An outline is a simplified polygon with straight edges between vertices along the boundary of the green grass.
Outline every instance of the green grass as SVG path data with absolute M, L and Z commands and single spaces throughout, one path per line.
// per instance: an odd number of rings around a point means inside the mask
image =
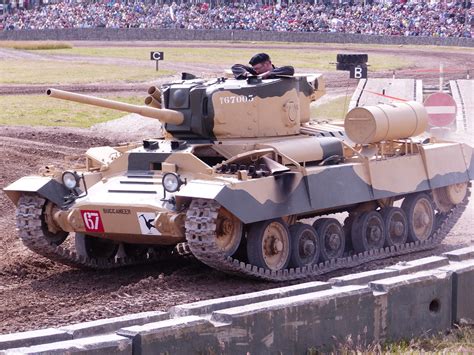
M 474 353 L 474 326 L 467 326 L 455 327 L 445 334 L 440 334 L 430 337 L 425 337 L 393 343 L 386 343 L 381 346 L 382 351 L 389 353 L 412 353 L 415 351 L 424 351 L 432 353 L 446 353 L 457 354 L 461 353 L 472 354 Z
M 198 48 L 170 47 L 163 48 L 165 55 L 165 62 L 170 62 L 225 65 L 231 66 L 236 63 L 246 63 L 250 57 L 262 48 L 250 49 L 246 49 L 226 47 L 220 48 L 207 47 L 204 43 L 203 46 Z M 304 68 L 323 71 L 335 70 L 335 64 L 330 64 L 335 62 L 338 51 L 328 52 L 319 52 L 313 48 L 295 49 L 290 46 L 288 48 L 268 49 L 273 62 L 278 65 L 292 65 L 298 68 Z M 110 58 L 110 57 L 149 61 L 149 52 L 157 49 L 149 47 L 76 47 L 69 49 L 49 50 L 39 51 L 40 53 L 54 55 L 61 54 L 75 56 L 86 56 Z M 389 55 L 370 55 L 370 71 L 389 70 L 394 70 L 411 66 L 412 62 Z
M 357 345 L 350 336 L 345 343 L 334 347 L 332 353 L 337 354 L 421 354 L 425 353 L 434 354 L 474 354 L 474 326 L 470 325 L 464 325 L 462 326 L 456 326 L 447 332 L 427 337 L 421 337 L 408 340 L 403 340 L 395 342 L 388 342 L 381 344 L 371 344 L 367 346 Z M 320 354 L 319 349 L 313 347 L 308 349 L 307 354 L 312 355 Z
M 86 128 L 95 124 L 119 118 L 127 114 L 123 112 L 82 104 L 50 98 L 45 95 L 33 95 L 23 96 L 8 95 L 0 97 L 0 125 L 23 125 L 62 126 Z M 144 97 L 131 97 L 107 96 L 106 98 L 133 104 L 143 105 Z
M 149 52 L 156 49 L 151 47 L 74 47 L 58 42 L 11 42 L 3 41 L 0 45 L 32 50 L 41 56 L 30 60 L 23 59 L 17 60 L 0 60 L 0 84 L 76 84 L 94 82 L 144 82 L 160 76 L 172 75 L 174 71 L 161 69 L 157 72 L 154 64 L 149 59 Z M 223 65 L 229 67 L 235 63 L 245 63 L 258 49 L 245 49 L 228 47 L 218 48 L 206 47 L 204 42 L 201 47 L 165 47 L 165 63 L 189 63 L 189 71 L 193 70 L 193 64 Z M 286 49 L 276 48 L 268 50 L 272 57 L 273 62 L 279 65 L 292 65 L 301 70 L 306 70 L 310 72 L 335 70 L 334 62 L 338 51 L 329 52 L 325 51 L 318 51 L 313 48 L 296 49 L 289 45 Z M 410 66 L 414 63 L 389 55 L 370 55 L 370 71 L 389 70 L 395 70 Z M 114 59 L 127 59 L 141 61 L 144 65 L 97 64 L 91 63 L 88 57 Z M 75 59 L 68 60 L 68 56 Z
M 311 118 L 318 120 L 330 120 L 328 121 L 337 120 L 344 120 L 346 114 L 348 110 L 349 103 L 351 98 L 350 93 L 349 95 L 337 98 L 333 100 L 327 102 L 316 107 L 311 107 Z
M 0 61 L 0 84 L 54 84 L 58 83 L 67 84 L 110 82 L 133 82 L 148 81 L 159 76 L 169 75 L 173 73 L 172 71 L 161 70 L 156 73 L 154 65 L 150 62 L 150 67 L 92 64 L 85 62 L 73 62 L 50 60 L 26 60 L 4 61 Z
M 54 49 L 52 50 L 59 49 L 71 49 L 72 45 L 68 43 L 60 42 L 38 41 L 0 41 L 0 47 L 5 48 L 10 48 L 22 50 L 45 50 Z

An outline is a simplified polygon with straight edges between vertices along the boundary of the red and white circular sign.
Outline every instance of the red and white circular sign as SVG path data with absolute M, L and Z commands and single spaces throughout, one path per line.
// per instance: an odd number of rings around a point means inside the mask
M 449 125 L 455 120 L 457 111 L 457 107 L 456 103 L 453 98 L 449 95 L 444 93 L 435 93 L 428 96 L 424 103 L 428 113 L 428 118 L 430 125 L 440 127 Z

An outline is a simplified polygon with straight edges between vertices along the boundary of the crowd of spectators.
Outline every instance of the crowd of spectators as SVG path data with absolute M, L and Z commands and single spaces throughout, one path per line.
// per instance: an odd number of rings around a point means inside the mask
M 114 2 L 61 2 L 29 10 L 19 10 L 7 15 L 4 21 L 4 30 L 27 29 L 49 29 L 102 27 L 111 28 L 157 28 L 246 30 L 269 31 L 326 32 L 356 33 L 372 35 L 428 36 L 435 37 L 463 37 L 472 38 L 472 22 L 473 14 L 469 1 L 448 0 L 433 3 L 423 2 L 378 3 L 330 5 L 307 3 L 276 4 L 271 6 L 254 3 L 231 3 L 212 7 L 207 3 L 194 4 L 190 3 L 152 4 L 140 1 Z

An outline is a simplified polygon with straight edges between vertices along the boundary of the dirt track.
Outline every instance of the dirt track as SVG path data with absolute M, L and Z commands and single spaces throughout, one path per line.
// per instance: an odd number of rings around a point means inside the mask
M 112 271 L 82 271 L 55 264 L 27 250 L 16 236 L 13 205 L 4 194 L 0 194 L 0 334 L 55 326 L 149 310 L 167 310 L 171 305 L 275 287 L 276 284 L 237 279 L 210 269 L 190 259 L 185 259 L 171 263 L 160 263 L 145 267 L 133 267 Z M 0 188 L 25 175 L 36 173 L 40 167 L 49 164 L 67 166 L 65 158 L 73 162 L 89 147 L 116 143 L 98 135 L 91 136 L 89 130 L 58 128 L 4 127 L 0 126 Z M 464 215 L 442 246 L 435 250 L 410 256 L 368 264 L 349 272 L 378 268 L 399 261 L 437 254 L 469 244 L 473 238 L 474 202 L 471 202 Z M 440 57 L 449 58 L 452 63 L 465 66 L 468 54 L 456 51 L 449 53 L 410 50 L 406 55 L 418 57 L 419 68 L 436 68 Z M 18 93 L 24 89 L 18 86 L 4 87 L 0 93 Z M 328 79 L 328 91 L 340 85 Z M 111 88 L 92 84 L 93 88 L 107 91 Z M 325 279 L 348 272 L 342 271 L 319 279 Z M 343 75 L 330 73 L 329 78 Z

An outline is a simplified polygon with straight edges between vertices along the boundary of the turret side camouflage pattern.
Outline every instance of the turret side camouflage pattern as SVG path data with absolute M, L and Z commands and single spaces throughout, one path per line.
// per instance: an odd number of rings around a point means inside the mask
M 214 81 L 190 80 L 163 86 L 163 101 L 164 107 L 178 111 L 184 114 L 184 123 L 180 125 L 166 124 L 166 130 L 177 138 L 187 139 L 194 138 L 198 139 L 253 138 L 259 137 L 293 135 L 298 134 L 300 124 L 309 121 L 309 106 L 312 96 L 317 89 L 317 76 L 309 83 L 306 77 L 297 76 L 265 80 L 250 78 L 246 80 L 235 80 L 222 78 Z
M 76 267 L 107 268 L 152 261 L 164 253 L 171 255 L 192 254 L 207 265 L 225 272 L 274 281 L 302 278 L 360 264 L 367 261 L 431 248 L 440 243 L 465 207 L 470 195 L 470 182 L 474 177 L 474 155 L 471 147 L 465 144 L 426 137 L 404 137 L 411 132 L 421 133 L 426 122 L 426 109 L 419 103 L 383 105 L 356 109 L 346 115 L 349 139 L 341 126 L 316 124 L 310 120 L 310 102 L 320 97 L 324 82 L 320 74 L 263 80 L 254 77 L 246 81 L 218 79 L 211 81 L 199 79 L 185 80 L 163 85 L 160 97 L 156 88 L 148 91 L 154 97 L 147 100 L 153 108 L 142 112 L 165 122 L 168 138 L 152 138 L 118 147 L 94 147 L 86 151 L 86 165 L 79 172 L 44 170 L 42 176 L 25 176 L 4 189 L 16 206 L 22 242 L 32 250 L 53 260 Z M 140 106 L 126 106 L 52 90 L 52 96 L 113 108 L 142 111 Z M 71 251 L 62 243 L 68 238 L 75 238 L 75 246 Z M 347 213 L 344 223 L 332 216 L 339 212 Z M 301 222 L 316 217 L 312 225 Z

